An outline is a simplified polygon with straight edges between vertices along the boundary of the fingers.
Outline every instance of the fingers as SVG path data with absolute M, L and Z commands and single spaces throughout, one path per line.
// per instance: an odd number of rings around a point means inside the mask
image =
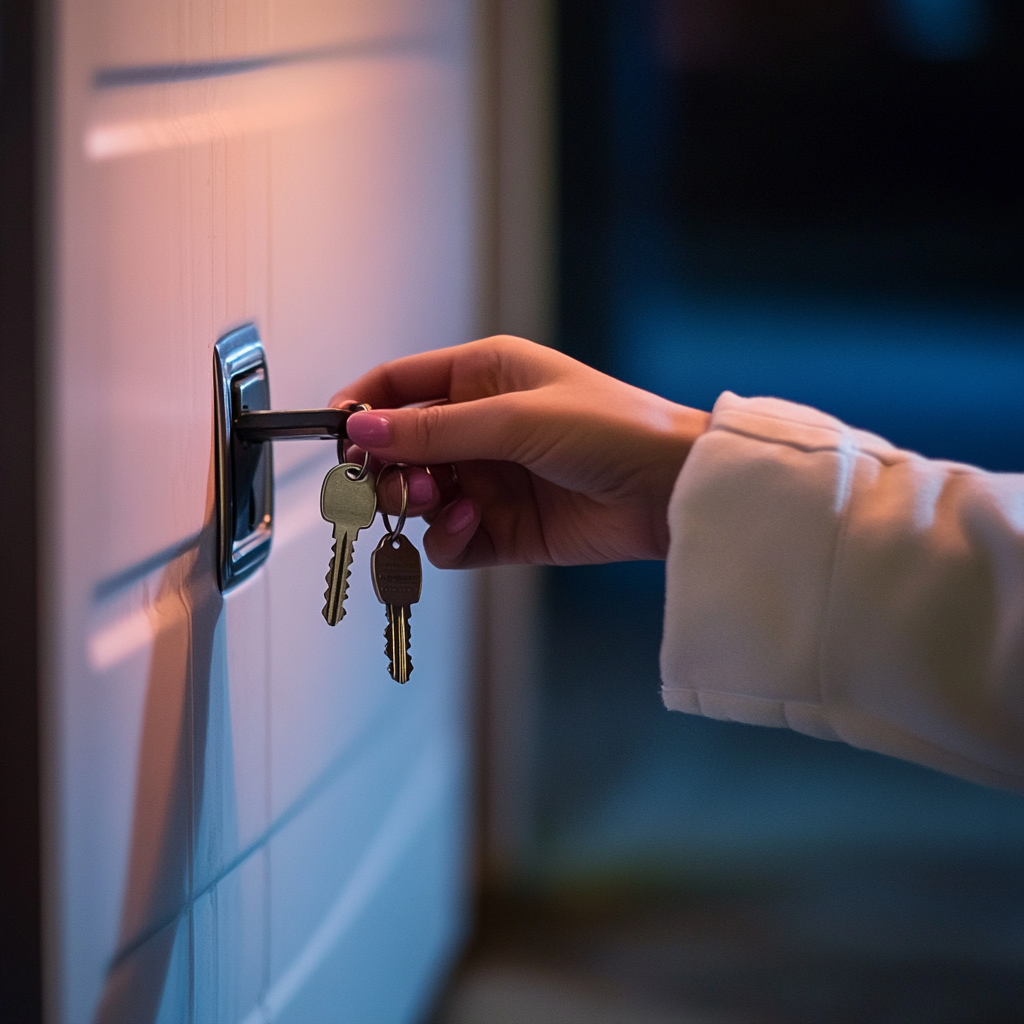
M 410 503 L 409 514 L 423 515 L 430 525 L 423 537 L 424 551 L 431 563 L 441 568 L 469 568 L 500 563 L 524 562 L 539 563 L 551 561 L 534 503 L 533 487 L 526 472 L 521 467 L 504 464 L 477 463 L 460 465 L 457 475 L 445 480 L 443 472 L 436 473 L 440 481 L 419 468 L 405 467 L 410 476 L 423 474 L 438 490 L 433 505 L 424 513 Z M 390 516 L 398 515 L 401 507 L 401 485 L 397 470 L 384 473 L 378 484 L 380 508 Z
M 418 516 L 428 515 L 437 510 L 441 503 L 441 493 L 433 477 L 420 467 L 403 467 L 402 472 L 405 476 L 407 491 L 407 515 Z M 397 470 L 385 468 L 378 479 L 378 500 L 380 508 L 389 515 L 396 516 L 400 514 L 402 503 L 402 478 Z
M 395 408 L 411 403 L 448 398 L 453 364 L 460 356 L 461 346 L 418 354 L 379 365 L 333 396 L 329 405 L 341 408 L 351 399 L 346 396 L 359 395 L 358 401 L 367 403 L 376 408 L 380 407 Z
M 453 466 L 421 467 L 404 465 L 402 469 L 405 475 L 407 490 L 407 515 L 426 516 L 436 512 L 444 504 L 451 501 L 458 491 L 457 474 Z M 381 459 L 370 457 L 369 468 L 378 480 L 377 492 L 379 507 L 389 515 L 399 515 L 402 503 L 402 491 L 401 480 L 396 469 L 391 469 L 389 464 L 382 464 Z M 366 450 L 348 441 L 344 441 L 344 461 L 362 467 Z
M 440 568 L 471 568 L 492 564 L 496 561 L 494 545 L 486 531 L 481 528 L 482 510 L 478 503 L 469 498 L 460 498 L 445 508 L 426 532 L 423 539 L 424 549 L 430 562 Z
M 335 395 L 329 405 L 340 408 L 348 401 L 366 402 L 375 408 L 396 408 L 415 403 L 443 400 L 461 402 L 534 386 L 557 354 L 544 347 L 522 339 L 501 336 L 418 354 L 381 364 Z
M 442 568 L 473 568 L 487 565 L 517 563 L 549 563 L 551 559 L 544 537 L 542 524 L 537 512 L 535 491 L 528 472 L 518 466 L 505 463 L 469 463 L 458 466 L 462 492 L 456 500 L 445 504 L 436 516 L 427 517 L 431 524 L 423 539 L 425 553 L 433 564 Z
M 426 465 L 482 460 L 515 461 L 529 439 L 538 411 L 526 405 L 514 394 L 454 405 L 443 405 L 424 408 L 389 409 L 356 413 L 348 419 L 347 431 L 352 441 L 384 462 L 397 462 Z

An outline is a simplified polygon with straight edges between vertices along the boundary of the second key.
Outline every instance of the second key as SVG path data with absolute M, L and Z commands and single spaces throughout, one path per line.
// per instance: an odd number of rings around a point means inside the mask
M 419 600 L 422 582 L 422 569 L 419 553 L 411 541 L 401 533 L 388 533 L 381 540 L 371 557 L 371 572 L 374 589 L 379 601 L 387 607 L 386 645 L 385 649 L 389 662 L 389 673 L 399 683 L 407 683 L 412 671 L 412 663 L 409 650 L 411 606 Z

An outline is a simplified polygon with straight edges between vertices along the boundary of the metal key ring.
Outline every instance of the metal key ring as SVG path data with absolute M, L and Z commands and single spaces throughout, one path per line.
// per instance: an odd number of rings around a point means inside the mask
M 345 474 L 348 479 L 354 482 L 358 482 L 364 480 L 368 474 L 371 456 L 369 452 L 365 452 L 362 468 L 354 475 L 350 469 L 345 469 Z M 350 406 L 350 412 L 352 413 L 371 410 L 371 405 L 364 403 L 360 403 Z M 344 461 L 342 450 L 344 440 L 339 436 L 338 445 L 339 462 Z
M 398 519 L 394 531 L 392 528 L 387 513 L 380 509 L 388 540 L 393 542 L 402 534 L 406 521 L 408 501 L 408 485 L 403 466 L 396 463 L 385 467 L 381 475 L 391 469 L 397 470 L 402 483 L 402 502 Z
M 460 486 L 460 482 L 456 466 L 452 463 L 446 464 L 452 478 L 452 484 L 455 488 Z M 426 465 L 422 467 L 426 473 L 436 480 L 433 471 L 433 467 Z

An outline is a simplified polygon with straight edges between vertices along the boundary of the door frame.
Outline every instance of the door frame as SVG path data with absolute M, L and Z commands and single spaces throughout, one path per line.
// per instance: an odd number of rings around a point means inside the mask
M 40 456 L 45 436 L 44 405 L 41 394 L 45 319 L 45 216 L 49 176 L 45 151 L 47 132 L 48 5 L 34 0 L 4 0 L 0 20 L 0 403 L 6 423 L 0 434 L 0 670 L 3 704 L 0 716 L 0 1012 L 0 1018 L 33 1024 L 43 1016 L 42 798 L 41 777 L 42 675 L 40 556 Z

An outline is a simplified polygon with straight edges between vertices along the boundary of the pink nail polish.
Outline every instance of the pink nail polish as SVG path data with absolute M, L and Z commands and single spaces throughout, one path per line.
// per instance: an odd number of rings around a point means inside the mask
M 470 499 L 462 498 L 448 512 L 445 523 L 445 530 L 447 534 L 454 535 L 463 531 L 471 524 L 475 517 L 474 503 Z
M 352 415 L 347 421 L 346 428 L 350 440 L 368 449 L 385 447 L 391 443 L 393 434 L 390 419 L 368 412 L 360 412 Z

